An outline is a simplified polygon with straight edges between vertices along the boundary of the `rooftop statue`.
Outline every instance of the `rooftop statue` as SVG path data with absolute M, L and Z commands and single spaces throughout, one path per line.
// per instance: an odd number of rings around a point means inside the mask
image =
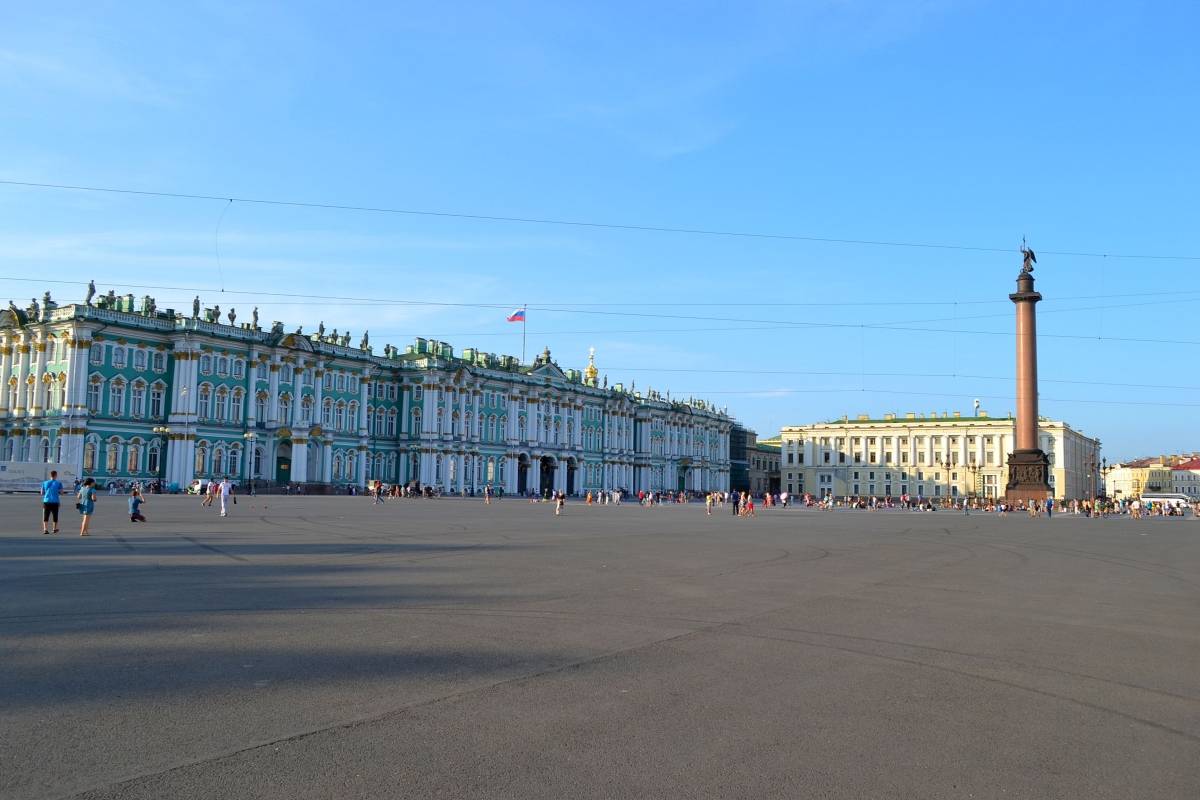
M 92 305 L 92 300 L 96 293 L 96 290 L 94 280 L 90 280 L 88 286 L 87 293 L 85 299 L 85 303 L 88 307 Z

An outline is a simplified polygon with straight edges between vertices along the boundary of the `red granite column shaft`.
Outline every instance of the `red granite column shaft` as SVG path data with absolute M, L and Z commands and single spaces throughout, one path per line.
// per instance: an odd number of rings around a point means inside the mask
M 1039 448 L 1038 431 L 1038 383 L 1035 304 L 1040 297 L 1035 296 L 1014 300 L 1016 307 L 1016 381 L 1017 415 L 1015 438 L 1015 447 L 1019 450 L 1033 450 Z

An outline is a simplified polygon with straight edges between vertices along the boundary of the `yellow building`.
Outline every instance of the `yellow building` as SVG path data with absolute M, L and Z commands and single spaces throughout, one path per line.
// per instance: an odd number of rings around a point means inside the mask
M 1160 456 L 1150 458 L 1144 458 L 1116 464 L 1107 469 L 1104 482 L 1108 495 L 1118 500 L 1129 500 L 1138 498 L 1144 493 L 1175 492 L 1173 466 L 1183 460 L 1178 456 Z
M 888 415 L 876 419 L 866 415 L 821 423 L 784 427 L 781 431 L 781 489 L 796 494 L 892 497 L 904 495 L 938 498 L 972 496 L 1003 497 L 1007 479 L 1007 459 L 1014 442 L 1014 418 L 990 418 L 985 411 L 969 417 L 957 413 Z M 1065 422 L 1039 419 L 1040 445 L 1050 458 L 1050 482 L 1056 499 L 1082 499 L 1091 497 L 1098 487 L 1101 442 L 1069 427 Z

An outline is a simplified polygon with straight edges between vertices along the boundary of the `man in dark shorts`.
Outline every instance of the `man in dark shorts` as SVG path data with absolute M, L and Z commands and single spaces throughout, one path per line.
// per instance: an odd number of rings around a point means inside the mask
M 63 485 L 57 478 L 57 471 L 51 470 L 49 479 L 41 484 L 43 509 L 42 535 L 49 534 L 48 523 L 53 519 L 53 533 L 59 533 L 59 521 L 60 495 L 63 489 Z

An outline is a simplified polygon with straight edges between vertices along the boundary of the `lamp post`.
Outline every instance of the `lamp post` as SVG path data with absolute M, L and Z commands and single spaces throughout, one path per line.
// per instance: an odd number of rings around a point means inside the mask
M 254 496 L 254 470 L 255 442 L 259 435 L 253 431 L 248 430 L 243 433 L 243 438 L 246 442 L 246 446 L 245 451 L 247 460 L 245 469 L 247 474 L 247 483 L 249 484 L 250 494 Z
M 950 459 L 948 458 L 940 464 L 946 475 L 946 485 L 947 491 L 945 500 L 948 501 L 951 499 L 952 492 L 951 485 L 951 475 L 950 470 L 953 465 Z M 945 501 L 942 504 L 945 505 Z
M 159 493 L 161 493 L 165 482 L 166 458 L 169 446 L 169 436 L 171 432 L 170 428 L 164 425 L 160 425 L 152 428 L 152 432 L 157 436 L 161 436 L 164 440 L 164 444 L 158 460 L 158 475 Z

